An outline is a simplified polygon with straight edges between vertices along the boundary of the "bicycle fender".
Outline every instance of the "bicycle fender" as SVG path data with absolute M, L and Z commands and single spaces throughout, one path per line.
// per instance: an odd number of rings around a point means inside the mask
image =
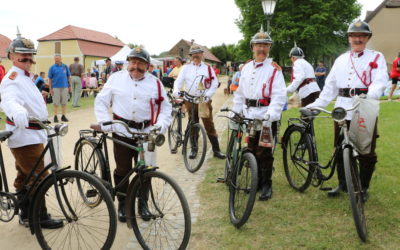
M 49 179 L 53 177 L 52 174 L 50 174 L 44 178 L 39 184 L 32 196 L 29 203 L 29 208 L 28 217 L 29 227 L 32 235 L 34 235 L 33 220 L 32 215 L 33 217 L 33 200 L 34 202 L 37 198 L 37 190 L 40 190 L 44 184 Z M 69 169 L 68 167 L 66 168 L 62 168 L 56 171 L 57 172 L 65 171 L 65 170 Z
M 78 141 L 75 144 L 73 152 L 73 155 L 76 155 L 76 150 L 77 152 L 78 147 L 81 143 L 81 141 L 86 140 L 94 144 L 94 145 L 98 143 L 98 139 L 94 137 L 80 137 Z
M 283 150 L 284 146 L 284 143 L 283 143 L 285 140 L 287 136 L 288 132 L 291 129 L 289 128 L 295 127 L 299 127 L 303 129 L 303 130 L 307 128 L 302 124 L 300 123 L 295 123 L 290 125 L 289 125 L 285 131 L 282 137 L 281 143 L 281 147 Z
M 132 209 L 129 208 L 129 205 L 132 204 L 132 195 L 131 195 L 133 187 L 136 181 L 138 180 L 139 176 L 137 175 L 135 175 L 132 180 L 129 184 L 126 195 L 125 208 L 127 221 L 126 221 L 128 229 L 132 229 L 131 219 L 133 215 L 132 214 Z M 137 197 L 133 197 L 134 199 Z

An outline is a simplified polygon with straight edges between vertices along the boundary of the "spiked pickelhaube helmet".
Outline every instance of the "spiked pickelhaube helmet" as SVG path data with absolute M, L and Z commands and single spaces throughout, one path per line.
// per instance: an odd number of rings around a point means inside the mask
M 271 38 L 267 32 L 264 32 L 263 28 L 261 25 L 260 31 L 253 36 L 250 42 L 250 47 L 254 46 L 252 45 L 255 44 L 272 44 L 273 42 L 272 38 Z
M 9 46 L 7 50 L 8 58 L 10 58 L 10 53 L 33 54 L 36 54 L 37 51 L 36 50 L 33 42 L 32 41 L 21 36 L 21 35 L 17 26 L 17 38 L 14 39 Z
M 137 48 L 133 48 L 130 53 L 129 53 L 127 57 L 127 61 L 128 61 L 132 58 L 138 58 L 143 60 L 148 63 L 150 63 L 150 54 L 144 49 L 140 47 L 135 47 Z
M 290 50 L 289 57 L 304 57 L 305 55 L 303 51 L 299 46 L 298 48 L 296 43 L 295 42 L 295 46 Z
M 372 36 L 372 32 L 368 24 L 365 22 L 361 20 L 357 20 L 349 25 L 347 32 L 347 34 L 352 33 L 364 33 L 369 34 L 370 38 Z

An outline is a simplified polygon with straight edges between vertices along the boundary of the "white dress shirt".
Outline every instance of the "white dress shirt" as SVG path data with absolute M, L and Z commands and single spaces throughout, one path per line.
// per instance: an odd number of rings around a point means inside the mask
M 385 89 L 388 85 L 388 75 L 386 62 L 382 53 L 366 49 L 363 52 L 359 53 L 346 52 L 337 58 L 329 74 L 326 79 L 324 87 L 317 100 L 313 103 L 308 105 L 307 107 L 325 107 L 337 96 L 335 107 L 342 107 L 349 110 L 353 105 L 352 98 L 338 96 L 339 90 L 341 88 L 367 88 L 360 79 L 365 71 L 367 77 L 371 71 L 371 79 L 367 78 L 367 83 L 371 82 L 368 88 L 367 98 L 379 99 Z M 379 57 L 376 63 L 378 67 L 371 70 L 370 63 L 373 62 L 379 53 Z M 348 112 L 346 119 L 351 121 L 352 112 Z
M 293 79 L 291 84 L 287 87 L 287 91 L 288 93 L 292 93 L 296 91 L 301 84 L 305 79 L 311 78 L 315 79 L 315 75 L 313 67 L 304 59 L 302 58 L 298 58 L 293 64 Z M 312 93 L 320 91 L 320 89 L 316 81 L 314 81 L 307 84 L 300 88 L 298 92 L 301 99 L 305 98 Z
M 199 65 L 195 65 L 192 61 L 192 63 L 184 65 L 182 69 L 174 83 L 174 88 L 173 95 L 178 98 L 179 92 L 185 84 L 184 91 L 192 96 L 206 96 L 211 99 L 218 87 L 218 80 L 213 69 L 208 65 L 203 62 Z M 214 78 L 211 82 L 211 86 L 207 89 L 203 90 L 198 90 L 199 83 L 205 87 L 204 83 L 207 78 L 209 78 L 209 72 L 208 67 L 210 67 L 211 76 Z
M 245 99 L 263 99 L 263 85 L 266 84 L 264 91 L 264 96 L 269 96 L 269 82 L 275 68 L 272 64 L 272 59 L 267 58 L 262 64 L 262 66 L 258 66 L 259 64 L 252 61 L 246 64 L 241 71 L 241 76 L 239 82 L 239 86 L 234 95 L 233 104 L 233 110 L 239 113 L 243 112 L 244 116 L 251 119 L 264 119 L 265 115 L 269 114 L 271 122 L 280 120 L 282 110 L 287 100 L 287 95 L 285 82 L 283 76 L 282 71 L 278 70 L 275 75 L 272 87 L 271 100 L 269 106 L 257 107 L 247 107 L 245 103 Z
M 8 72 L 3 79 L 0 86 L 0 95 L 1 101 L 0 105 L 7 116 L 12 120 L 15 115 L 23 114 L 37 118 L 43 121 L 48 120 L 48 114 L 46 105 L 42 95 L 31 78 L 25 75 L 25 71 L 15 66 L 13 66 Z M 13 131 L 13 135 L 8 140 L 8 146 L 11 148 L 16 148 L 36 144 L 44 144 L 47 140 L 47 133 L 45 129 L 37 130 L 22 128 L 18 128 L 12 125 L 6 124 L 6 130 Z M 10 75 L 16 73 L 17 75 L 14 80 L 10 79 Z
M 154 114 L 154 120 L 156 115 L 157 106 L 154 101 L 158 99 L 158 88 L 157 83 L 158 79 L 146 71 L 143 79 L 139 80 L 133 80 L 127 70 L 122 70 L 111 75 L 101 92 L 97 96 L 95 102 L 95 112 L 96 118 L 99 123 L 112 120 L 109 111 L 110 106 L 112 106 L 112 112 L 122 118 L 140 123 L 146 121 L 151 120 L 151 107 L 150 102 L 152 99 Z M 161 83 L 161 95 L 164 99 L 161 104 L 161 109 L 157 121 L 155 125 L 161 126 L 161 133 L 164 133 L 168 127 L 172 119 L 171 115 L 172 109 L 171 105 L 168 100 L 165 90 Z M 126 136 L 130 137 L 130 135 L 122 125 L 115 124 L 111 126 L 113 132 L 118 132 Z M 132 132 L 149 132 L 149 127 L 142 130 L 138 130 L 131 128 Z

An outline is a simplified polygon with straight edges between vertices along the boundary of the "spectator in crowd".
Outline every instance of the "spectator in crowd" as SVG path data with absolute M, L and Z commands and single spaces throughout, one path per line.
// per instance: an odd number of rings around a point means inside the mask
M 61 106 L 61 121 L 68 122 L 66 115 L 66 106 L 71 88 L 70 83 L 69 85 L 71 75 L 69 69 L 66 65 L 62 63 L 61 55 L 55 55 L 55 64 L 50 67 L 48 75 L 49 79 L 49 83 L 50 93 L 53 98 L 53 104 L 54 122 L 57 123 L 59 122 L 57 115 L 58 111 L 58 107 Z
M 171 77 L 175 79 L 177 78 L 182 68 L 183 63 L 183 59 L 179 56 L 175 58 L 174 62 L 175 66 L 172 71 L 168 74 L 168 77 Z
M 39 90 L 40 91 L 42 91 L 43 86 L 45 82 L 45 72 L 40 72 L 39 76 L 36 78 L 35 83 L 35 84 Z
M 216 65 L 213 65 L 212 67 L 214 71 L 216 76 L 218 77 L 218 76 L 220 72 Z
M 82 92 L 81 97 L 88 97 L 88 91 L 87 93 L 88 88 L 87 87 L 89 83 L 90 75 L 91 74 L 86 73 L 82 78 Z
M 98 84 L 95 73 L 91 73 L 90 77 L 89 77 L 87 86 L 86 86 L 89 90 L 88 96 L 92 91 L 94 94 L 94 96 L 96 96 L 98 85 Z
M 5 67 L 1 64 L 2 62 L 1 57 L 0 60 L 0 83 L 4 77 L 6 73 Z
M 112 67 L 111 60 L 112 59 L 108 58 L 105 60 L 106 64 L 106 68 L 104 72 L 105 74 L 105 82 L 107 81 L 110 76 L 112 72 Z
M 152 64 L 150 64 L 148 68 L 148 72 L 156 77 L 157 77 L 157 75 L 155 71 L 154 70 L 154 65 Z
M 123 66 L 124 62 L 122 61 L 116 61 L 115 64 L 116 66 L 112 69 L 112 73 L 114 73 L 122 70 L 123 68 Z
M 74 63 L 69 66 L 69 68 L 71 75 L 71 83 L 72 91 L 73 107 L 80 107 L 79 105 L 79 101 L 81 93 L 81 85 L 82 81 L 81 78 L 84 73 L 84 69 L 82 64 L 79 63 L 79 57 L 75 57 L 74 59 Z
M 394 60 L 392 65 L 392 69 L 390 73 L 390 77 L 392 80 L 392 86 L 388 97 L 388 101 L 392 101 L 392 96 L 397 87 L 397 83 L 400 79 L 400 53 L 399 51 L 397 58 Z
M 233 92 L 235 92 L 239 86 L 239 80 L 241 75 L 241 71 L 244 65 L 245 64 L 241 64 L 240 63 L 239 68 L 237 72 L 236 71 L 232 79 L 232 84 L 230 86 L 230 90 Z
M 160 79 L 161 79 L 163 75 L 162 76 L 162 71 L 160 67 L 161 66 L 157 66 L 155 70 L 156 74 L 156 76 Z
M 167 68 L 167 75 L 168 75 L 172 72 L 173 68 L 172 65 L 169 65 Z
M 33 82 L 36 82 L 36 78 L 37 79 L 39 75 L 38 74 L 34 74 L 34 75 L 32 79 Z
M 93 66 L 92 71 L 93 72 L 96 74 L 96 78 L 99 79 L 100 74 L 99 73 L 97 66 Z
M 324 63 L 321 59 L 321 61 L 319 61 L 319 65 L 318 66 L 315 70 L 315 74 L 318 86 L 319 86 L 320 90 L 322 90 L 324 86 L 325 82 L 325 80 L 327 73 L 327 69 L 324 65 Z

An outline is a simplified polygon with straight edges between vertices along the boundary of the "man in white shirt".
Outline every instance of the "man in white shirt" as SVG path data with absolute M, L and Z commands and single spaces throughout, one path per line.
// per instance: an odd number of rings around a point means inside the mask
M 276 137 L 277 127 L 277 123 L 280 119 L 283 108 L 287 100 L 286 87 L 281 68 L 268 57 L 271 46 L 273 42 L 270 36 L 262 30 L 253 36 L 250 44 L 254 55 L 254 59 L 246 64 L 242 69 L 238 88 L 235 93 L 233 101 L 234 105 L 232 109 L 238 113 L 242 113 L 246 118 L 257 119 L 266 119 L 272 123 L 272 133 Z M 249 138 L 248 146 L 254 154 L 257 160 L 259 175 L 259 185 L 261 192 L 259 199 L 264 201 L 272 198 L 272 175 L 274 158 L 272 148 L 258 146 L 261 132 L 257 131 L 254 138 Z
M 305 56 L 303 50 L 295 45 L 290 51 L 289 56 L 293 64 L 292 69 L 291 84 L 287 88 L 287 92 L 290 93 L 297 91 L 301 100 L 301 106 L 304 107 L 309 104 L 313 102 L 319 97 L 320 89 L 316 81 L 313 67 L 304 59 Z
M 97 121 L 101 124 L 112 119 L 123 121 L 128 124 L 132 132 L 149 132 L 152 128 L 158 127 L 163 134 L 172 120 L 171 115 L 172 109 L 171 105 L 168 101 L 164 87 L 158 78 L 147 72 L 150 62 L 150 56 L 148 52 L 138 47 L 133 49 L 127 57 L 128 65 L 128 69 L 119 71 L 112 74 L 102 90 L 97 96 L 95 102 L 95 113 Z M 137 162 L 138 152 L 114 142 L 114 156 L 116 163 L 116 168 L 114 172 L 114 178 L 115 186 L 117 186 L 132 168 L 132 158 Z M 130 138 L 130 135 L 122 125 L 117 124 L 100 127 L 104 131 L 112 131 L 114 138 L 136 146 L 136 142 Z M 118 213 L 118 217 L 121 222 L 126 222 L 125 209 L 125 196 L 117 196 L 119 202 Z M 139 213 L 143 219 L 148 220 L 149 213 L 147 209 L 146 201 L 139 199 Z M 116 192 L 126 193 L 128 186 L 127 182 Z M 112 105 L 113 118 L 111 118 L 108 110 Z
M 47 121 L 48 115 L 47 108 L 41 93 L 31 78 L 29 71 L 34 63 L 33 56 L 36 52 L 32 41 L 21 36 L 18 31 L 17 38 L 12 41 L 8 49 L 8 58 L 12 61 L 13 65 L 4 78 L 0 86 L 1 107 L 7 116 L 6 123 L 6 131 L 12 131 L 12 135 L 8 138 L 8 145 L 15 159 L 15 166 L 17 170 L 17 176 L 14 182 L 18 198 L 22 199 L 28 190 L 23 185 L 25 180 L 31 172 L 35 164 L 40 158 L 47 140 L 47 133 L 40 125 L 28 119 L 29 115 L 43 121 Z M 53 220 L 47 212 L 46 206 L 43 204 L 40 218 L 33 218 L 36 220 L 40 219 L 41 227 L 55 229 L 63 226 L 62 220 Z M 21 204 L 19 218 L 19 224 L 28 226 L 28 219 L 29 203 L 33 202 L 30 197 L 29 202 L 25 204 Z M 39 174 L 44 168 L 43 158 L 35 171 L 35 175 Z M 36 177 L 34 176 L 26 184 L 30 186 Z M 43 178 L 49 174 L 45 173 L 42 177 Z
M 192 62 L 183 66 L 174 84 L 174 96 L 178 97 L 181 89 L 184 87 L 185 93 L 184 100 L 185 98 L 185 106 L 189 115 L 189 119 L 191 119 L 191 112 L 192 106 L 195 110 L 195 117 L 193 118 L 195 122 L 199 122 L 199 104 L 194 103 L 193 99 L 197 97 L 204 96 L 206 103 L 206 107 L 208 115 L 207 117 L 202 117 L 202 120 L 209 139 L 211 143 L 214 155 L 214 157 L 221 159 L 225 159 L 225 155 L 220 150 L 218 138 L 214 125 L 212 113 L 212 97 L 217 89 L 218 87 L 218 80 L 213 69 L 208 65 L 202 62 L 204 49 L 197 45 L 192 45 L 189 52 L 192 58 Z M 196 147 L 192 147 L 192 149 L 189 158 L 194 159 L 197 155 L 197 151 Z
M 355 95 L 366 94 L 368 98 L 379 99 L 388 84 L 388 73 L 385 59 L 382 53 L 367 49 L 366 46 L 372 34 L 368 24 L 359 19 L 350 25 L 347 32 L 348 38 L 351 48 L 351 50 L 339 56 L 336 60 L 326 80 L 324 88 L 320 94 L 319 98 L 313 103 L 306 107 L 325 107 L 337 96 L 335 107 L 341 107 L 348 109 L 352 107 L 353 103 L 351 96 Z M 376 124 L 373 136 L 370 153 L 358 157 L 360 168 L 360 178 L 363 191 L 363 198 L 365 202 L 368 198 L 368 190 L 371 178 L 374 171 L 377 160 L 377 156 L 375 152 L 377 133 L 377 126 Z M 337 168 L 339 184 L 338 187 L 328 193 L 328 196 L 333 197 L 338 195 L 341 191 L 346 190 L 346 186 L 345 179 L 342 154 L 340 152 L 337 156 Z M 334 123 L 335 131 L 335 143 L 339 135 L 339 128 L 336 122 Z M 348 112 L 346 119 L 349 128 L 352 112 Z

